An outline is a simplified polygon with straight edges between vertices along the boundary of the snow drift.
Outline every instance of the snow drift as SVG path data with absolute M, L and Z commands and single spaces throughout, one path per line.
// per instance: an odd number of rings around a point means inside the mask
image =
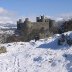
M 0 72 L 72 72 L 72 47 L 67 45 L 67 44 L 59 46 L 57 44 L 57 39 L 59 36 L 60 35 L 55 35 L 52 37 L 47 38 L 49 39 L 45 38 L 47 39 L 40 39 L 40 40 L 36 42 L 33 40 L 29 42 L 17 42 L 5 44 L 2 44 L 0 45 L 6 47 L 7 51 L 6 53 L 1 53 L 0 56 Z M 71 37 L 72 33 L 72 32 L 68 32 L 64 34 L 69 34 Z

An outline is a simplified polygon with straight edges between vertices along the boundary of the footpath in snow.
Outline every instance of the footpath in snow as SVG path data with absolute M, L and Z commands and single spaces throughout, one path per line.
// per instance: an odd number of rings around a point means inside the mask
M 36 42 L 33 40 L 29 42 L 17 42 L 5 44 L 0 45 L 6 47 L 7 51 L 6 53 L 1 53 L 0 56 L 0 72 L 72 72 L 72 46 L 64 45 L 58 46 L 57 42 L 59 35 L 54 35 L 54 36 L 47 39 L 40 39 L 40 40 Z M 68 33 L 71 37 L 72 33 L 72 32 L 68 32 L 67 35 Z

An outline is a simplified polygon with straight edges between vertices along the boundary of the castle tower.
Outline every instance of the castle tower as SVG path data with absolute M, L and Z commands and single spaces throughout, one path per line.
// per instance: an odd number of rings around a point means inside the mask
M 22 21 L 20 18 L 18 22 L 17 20 L 17 30 L 20 30 L 21 29 L 21 25 Z
M 26 18 L 24 22 L 24 24 L 26 28 L 30 28 L 31 26 L 31 21 L 30 23 L 29 18 Z
M 40 22 L 40 17 L 36 17 L 36 22 Z
M 25 18 L 25 22 L 28 22 L 29 20 L 29 18 Z
M 22 23 L 22 19 L 18 19 L 20 20 L 17 22 Z
M 44 14 L 42 17 L 41 15 L 41 22 L 45 22 L 44 18 Z

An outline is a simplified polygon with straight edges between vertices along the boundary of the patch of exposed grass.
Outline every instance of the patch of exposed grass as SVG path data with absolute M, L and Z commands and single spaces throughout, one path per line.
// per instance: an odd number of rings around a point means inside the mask
M 0 49 L 0 55 L 2 53 L 6 53 L 7 51 L 5 47 L 3 46 L 1 46 Z

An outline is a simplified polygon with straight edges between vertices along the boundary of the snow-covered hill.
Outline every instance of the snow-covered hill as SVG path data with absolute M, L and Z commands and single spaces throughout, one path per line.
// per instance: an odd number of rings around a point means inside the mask
M 7 23 L 5 24 L 0 24 L 0 29 L 16 29 L 17 28 L 16 24 L 13 24 Z
M 7 37 L 8 37 L 14 34 L 14 33 L 16 29 L 16 24 L 12 24 L 9 23 L 5 24 L 0 24 L 0 43 L 2 43 L 6 42 Z
M 5 53 L 1 53 L 0 56 L 0 72 L 72 72 L 72 46 L 68 46 L 67 44 L 61 45 L 63 46 L 58 46 L 57 44 L 57 40 L 59 36 L 60 35 L 55 35 L 52 37 L 47 38 L 49 39 L 45 38 L 47 39 L 40 39 L 40 40 L 36 42 L 33 40 L 29 42 L 17 42 L 5 44 L 1 44 L 1 46 L 3 46 L 7 48 L 7 52 Z M 71 37 L 72 33 L 72 32 L 69 32 L 64 34 L 69 34 Z

